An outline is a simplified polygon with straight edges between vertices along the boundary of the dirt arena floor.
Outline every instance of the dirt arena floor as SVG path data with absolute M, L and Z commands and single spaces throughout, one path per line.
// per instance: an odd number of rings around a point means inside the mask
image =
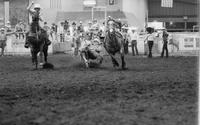
M 197 116 L 198 72 L 197 67 L 198 61 L 197 57 L 172 57 L 162 59 L 158 57 L 150 59 L 143 57 L 137 57 L 127 56 L 126 60 L 129 69 L 125 71 L 113 69 L 110 58 L 105 57 L 103 64 L 99 67 L 87 69 L 81 64 L 79 58 L 72 57 L 68 55 L 61 54 L 49 56 L 49 61 L 55 65 L 55 70 L 48 70 L 40 69 L 37 71 L 32 71 L 31 57 L 27 56 L 12 56 L 0 57 L 0 125 L 193 125 L 197 124 Z

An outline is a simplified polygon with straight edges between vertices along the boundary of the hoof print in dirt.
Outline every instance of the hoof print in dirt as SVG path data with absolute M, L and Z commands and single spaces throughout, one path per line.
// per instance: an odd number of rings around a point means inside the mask
M 134 111 L 139 112 L 144 112 L 146 110 L 142 109 L 137 109 Z
M 42 68 L 45 69 L 54 69 L 54 65 L 50 63 L 46 63 L 42 65 Z

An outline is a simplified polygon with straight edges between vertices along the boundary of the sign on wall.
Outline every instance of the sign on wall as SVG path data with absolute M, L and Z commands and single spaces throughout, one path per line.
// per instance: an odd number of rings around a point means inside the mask
M 194 46 L 194 38 L 184 38 L 184 47 L 187 48 L 193 48 Z
M 172 8 L 173 6 L 173 0 L 162 0 L 161 3 L 161 7 L 167 7 Z

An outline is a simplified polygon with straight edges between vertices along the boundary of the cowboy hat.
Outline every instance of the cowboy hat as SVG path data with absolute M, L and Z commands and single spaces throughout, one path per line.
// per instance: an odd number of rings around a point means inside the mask
M 1 27 L 0 31 L 4 31 L 6 29 L 2 28 Z
M 38 9 L 36 8 L 40 9 L 41 9 L 41 8 L 40 4 L 35 4 L 34 7 L 34 9 Z

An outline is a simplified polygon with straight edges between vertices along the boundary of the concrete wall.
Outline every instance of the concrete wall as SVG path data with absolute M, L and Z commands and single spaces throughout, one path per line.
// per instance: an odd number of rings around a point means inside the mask
M 126 12 L 126 16 L 128 20 L 128 23 L 139 28 L 143 28 L 145 25 L 145 18 L 147 10 L 147 0 L 123 0 L 122 7 L 122 11 Z

